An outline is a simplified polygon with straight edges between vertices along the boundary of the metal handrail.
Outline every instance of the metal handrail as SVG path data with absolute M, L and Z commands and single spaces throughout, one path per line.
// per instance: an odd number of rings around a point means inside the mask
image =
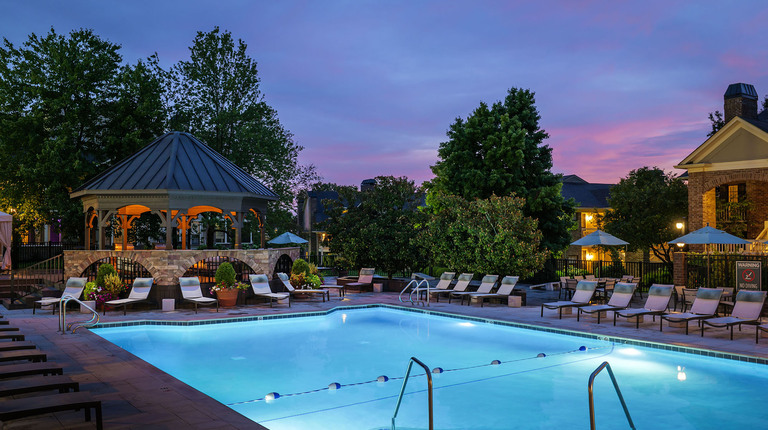
M 59 315 L 59 331 L 61 331 L 64 335 L 68 329 L 71 329 L 72 333 L 75 333 L 78 328 L 85 327 L 91 327 L 99 323 L 100 318 L 98 312 L 80 300 L 70 295 L 62 297 L 59 303 L 60 310 Z M 72 300 L 84 307 L 92 312 L 92 316 L 90 320 L 86 321 L 73 322 L 68 325 L 66 323 L 66 306 L 68 302 Z
M 414 362 L 421 366 L 425 371 L 428 383 L 428 418 L 429 422 L 428 429 L 433 430 L 433 387 L 431 373 L 428 367 L 422 362 L 415 357 L 411 357 L 407 369 L 399 395 L 394 413 L 391 420 L 391 430 L 396 430 L 395 423 L 399 410 L 407 383 L 409 379 L 410 373 Z
M 404 288 L 401 292 L 399 296 L 399 301 L 404 304 L 404 301 L 402 297 L 404 293 L 410 289 L 413 284 L 416 285 L 410 291 L 408 299 L 412 305 L 424 302 L 418 298 L 418 293 L 422 291 L 426 291 L 427 295 L 426 302 L 426 306 L 429 306 L 430 292 L 430 286 L 429 281 L 425 279 L 419 280 L 414 279 L 409 282 Z M 422 289 L 421 284 L 426 282 L 426 288 Z M 415 292 L 417 294 L 415 302 L 413 296 Z
M 609 363 L 606 361 L 601 364 L 590 376 L 588 384 L 589 405 L 590 421 L 590 430 L 596 430 L 594 404 L 593 386 L 595 377 L 604 369 L 606 368 L 610 377 L 626 416 L 631 429 L 634 430 L 636 429 L 631 417 L 624 399 L 618 386 L 616 379 Z

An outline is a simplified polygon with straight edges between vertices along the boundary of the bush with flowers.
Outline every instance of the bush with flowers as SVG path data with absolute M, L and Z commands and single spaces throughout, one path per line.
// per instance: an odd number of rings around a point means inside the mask
M 106 273 L 101 278 L 101 285 L 96 282 L 87 282 L 84 291 L 84 297 L 88 300 L 95 300 L 97 305 L 102 305 L 107 301 L 118 299 L 122 293 L 126 290 L 126 288 L 118 274 L 116 272 L 112 273 Z
M 302 259 L 296 259 L 293 264 L 290 279 L 291 284 L 296 288 L 309 288 L 316 289 L 321 287 L 323 280 L 318 271 L 316 265 L 309 263 Z
M 248 284 L 239 282 L 236 279 L 236 273 L 230 262 L 222 262 L 219 266 L 215 274 L 215 284 L 210 290 L 212 294 L 219 291 L 230 290 L 245 290 L 249 288 Z

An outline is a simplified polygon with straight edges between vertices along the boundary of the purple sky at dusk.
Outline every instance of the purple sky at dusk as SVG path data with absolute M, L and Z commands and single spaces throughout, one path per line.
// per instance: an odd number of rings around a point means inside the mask
M 209 31 L 217 25 L 247 42 L 249 54 L 258 62 L 262 91 L 298 144 L 305 147 L 299 161 L 314 164 L 325 181 L 358 185 L 364 179 L 379 175 L 405 175 L 419 183 L 432 177 L 430 168 L 437 160 L 437 150 L 449 125 L 459 116 L 466 117 L 483 101 L 490 104 L 503 98 L 510 87 L 529 88 L 536 92 L 537 105 L 554 154 L 554 172 L 578 175 L 591 182 L 616 182 L 631 170 L 650 164 L 668 170 L 704 141 L 710 128 L 707 113 L 722 108 L 722 95 L 730 82 L 753 83 L 761 97 L 768 93 L 768 58 L 766 44 L 768 5 L 762 0 L 730 2 L 716 1 L 482 1 L 232 1 L 43 1 L 0 1 L 0 35 L 19 46 L 30 33 L 45 34 L 52 25 L 59 34 L 81 27 L 93 29 L 99 36 L 121 45 L 124 61 L 131 63 L 157 52 L 164 67 L 186 58 L 196 31 Z

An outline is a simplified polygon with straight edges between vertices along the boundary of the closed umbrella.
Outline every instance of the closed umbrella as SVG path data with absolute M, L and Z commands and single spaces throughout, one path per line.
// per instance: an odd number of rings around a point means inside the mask
M 621 246 L 628 245 L 628 242 L 622 240 L 610 234 L 598 229 L 594 232 L 579 239 L 571 243 L 571 245 L 582 246 L 595 246 L 599 245 L 608 246 Z M 602 269 L 601 274 L 602 276 Z
M 308 242 L 308 241 L 292 233 L 286 232 L 268 241 L 267 243 L 272 244 L 303 244 Z
M 709 248 L 709 244 L 750 244 L 751 242 L 707 225 L 707 226 L 668 242 L 670 244 L 701 244 L 706 245 L 707 261 L 707 287 L 710 283 L 710 271 Z

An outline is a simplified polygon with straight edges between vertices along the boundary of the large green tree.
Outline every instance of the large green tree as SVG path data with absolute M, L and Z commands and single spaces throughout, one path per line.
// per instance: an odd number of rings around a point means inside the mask
M 493 195 L 487 199 L 476 199 L 468 200 L 461 197 L 439 193 L 432 193 L 429 199 L 430 216 L 425 228 L 420 234 L 420 241 L 424 249 L 429 250 L 432 260 L 436 265 L 459 271 L 467 271 L 482 274 L 512 275 L 527 278 L 542 268 L 549 251 L 540 249 L 542 234 L 537 228 L 537 221 L 523 215 L 524 203 L 523 199 L 511 196 L 499 197 Z
M 643 167 L 632 171 L 616 185 L 611 188 L 609 199 L 611 210 L 602 219 L 606 231 L 628 242 L 628 249 L 644 251 L 649 250 L 659 259 L 668 263 L 672 263 L 672 253 L 675 246 L 666 243 L 682 234 L 676 227 L 676 223 L 684 220 L 688 213 L 688 187 L 679 179 L 659 168 Z
M 35 228 L 47 223 L 56 225 L 60 219 L 66 238 L 75 239 L 82 233 L 82 208 L 79 202 L 70 200 L 69 193 L 89 179 L 139 148 L 162 131 L 164 115 L 159 81 L 144 63 L 140 62 L 134 66 L 123 65 L 119 52 L 120 46 L 101 39 L 90 30 L 80 29 L 61 36 L 52 29 L 42 37 L 33 33 L 19 48 L 4 38 L 0 53 L 0 199 L 4 209 L 14 208 L 22 228 Z
M 469 200 L 477 198 L 486 199 L 493 195 L 502 196 L 517 195 L 525 200 L 523 214 L 538 220 L 538 228 L 544 234 L 540 246 L 554 252 L 562 251 L 570 242 L 569 228 L 573 225 L 574 202 L 565 200 L 560 193 L 561 187 L 560 176 L 552 173 L 552 149 L 543 143 L 548 136 L 539 126 L 540 116 L 535 105 L 534 93 L 529 90 L 511 88 L 503 100 L 489 106 L 483 102 L 467 119 L 457 118 L 447 132 L 449 140 L 440 144 L 438 153 L 440 160 L 431 168 L 436 177 L 426 186 L 432 191 L 457 195 Z
M 276 111 L 266 103 L 261 90 L 256 61 L 248 55 L 246 42 L 233 38 L 230 32 L 215 27 L 211 32 L 198 32 L 191 47 L 189 60 L 180 61 L 166 72 L 158 68 L 159 74 L 164 77 L 168 91 L 169 128 L 189 131 L 233 162 L 261 180 L 281 198 L 278 202 L 271 203 L 269 209 L 273 216 L 267 218 L 267 232 L 284 231 L 296 226 L 295 218 L 291 215 L 295 195 L 298 190 L 317 180 L 314 165 L 299 165 L 298 157 L 303 147 L 295 143 L 292 135 L 280 122 Z
M 416 239 L 419 229 L 424 227 L 425 215 L 419 208 L 423 198 L 413 181 L 403 177 L 379 176 L 373 189 L 361 192 L 353 192 L 348 188 L 340 189 L 340 199 L 335 201 L 327 201 L 327 211 L 330 217 L 326 223 L 326 231 L 331 234 L 329 246 L 332 253 L 336 253 L 347 259 L 353 267 L 373 267 L 387 272 L 390 277 L 395 273 L 423 267 L 426 262 L 424 253 L 420 249 Z

